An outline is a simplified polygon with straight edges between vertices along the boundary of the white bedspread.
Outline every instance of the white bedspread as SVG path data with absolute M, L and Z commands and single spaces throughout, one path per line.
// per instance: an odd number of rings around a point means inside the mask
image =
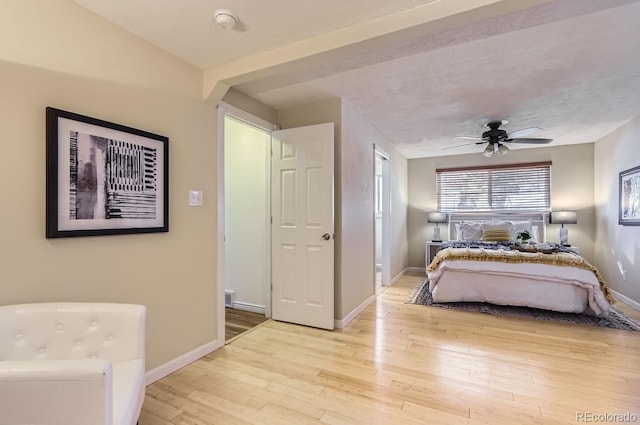
M 544 264 L 536 262 L 531 263 L 525 262 L 527 257 L 534 258 L 537 254 L 521 253 L 514 253 L 521 262 L 508 262 L 469 260 L 463 259 L 442 260 L 436 268 L 428 273 L 430 288 L 436 302 L 453 301 L 475 301 L 509 305 L 523 305 L 553 310 L 579 312 L 580 297 L 592 313 L 598 316 L 606 315 L 610 305 L 595 273 L 589 269 L 566 265 Z M 447 274 L 456 278 L 447 280 Z M 441 284 L 450 287 L 438 289 Z M 571 290 L 566 285 L 572 286 Z M 457 248 L 447 248 L 453 250 Z

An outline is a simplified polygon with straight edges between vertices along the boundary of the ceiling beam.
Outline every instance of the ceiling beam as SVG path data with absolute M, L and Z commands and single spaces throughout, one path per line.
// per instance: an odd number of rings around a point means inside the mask
M 262 79 L 277 80 L 279 75 L 284 75 L 305 69 L 313 70 L 313 79 L 334 73 L 337 68 L 346 63 L 347 69 L 353 69 L 364 64 L 348 59 L 355 57 L 362 57 L 364 61 L 385 61 L 384 56 L 367 55 L 368 52 L 389 47 L 405 39 L 438 32 L 550 2 L 551 0 L 438 0 L 418 7 L 329 33 L 292 43 L 282 47 L 262 52 L 206 70 L 203 79 L 203 97 L 206 103 L 216 106 L 230 87 Z M 394 49 L 387 49 L 390 53 Z

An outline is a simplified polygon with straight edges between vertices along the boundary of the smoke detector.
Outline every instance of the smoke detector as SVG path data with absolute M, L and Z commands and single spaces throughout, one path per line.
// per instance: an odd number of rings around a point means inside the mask
M 223 9 L 219 9 L 214 13 L 216 23 L 224 29 L 228 30 L 232 30 L 237 25 L 238 19 L 236 14 L 229 10 Z

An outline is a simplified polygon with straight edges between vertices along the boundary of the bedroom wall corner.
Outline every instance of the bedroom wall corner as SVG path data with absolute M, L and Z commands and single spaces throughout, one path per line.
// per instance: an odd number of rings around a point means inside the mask
M 640 226 L 625 226 L 618 224 L 619 192 L 619 173 L 623 171 L 640 165 L 640 151 L 637 146 L 640 135 L 640 116 L 633 120 L 595 143 L 594 167 L 595 183 L 594 193 L 596 213 L 595 265 L 601 272 L 610 288 L 635 302 L 640 304 Z M 619 260 L 621 268 L 627 272 L 625 281 L 617 264 Z

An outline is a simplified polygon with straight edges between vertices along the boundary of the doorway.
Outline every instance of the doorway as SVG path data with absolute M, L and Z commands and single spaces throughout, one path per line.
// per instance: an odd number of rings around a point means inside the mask
M 390 282 L 390 252 L 389 248 L 390 222 L 390 184 L 389 180 L 390 172 L 390 157 L 388 153 L 381 148 L 374 145 L 374 229 L 375 241 L 374 245 L 375 265 L 375 281 L 374 285 L 375 293 L 378 294 L 384 286 L 389 286 Z
M 276 126 L 223 102 L 218 107 L 217 192 L 217 231 L 220 236 L 217 241 L 217 298 L 218 341 L 225 340 L 225 303 L 264 313 L 265 317 L 303 325 L 330 329 L 334 328 L 334 304 L 333 258 L 334 232 L 333 171 L 334 123 L 324 123 L 276 131 Z M 236 232 L 246 233 L 250 251 L 264 246 L 265 255 L 258 261 L 247 260 L 244 249 L 235 249 L 240 255 L 234 260 L 228 258 L 231 246 L 239 240 L 231 234 L 234 230 L 227 223 L 231 216 L 239 212 L 233 208 L 233 196 L 248 193 L 244 184 L 250 172 L 264 177 L 256 187 L 256 194 L 250 196 L 243 209 L 260 210 L 260 218 L 251 218 L 261 225 L 248 232 L 245 224 L 247 219 L 239 220 Z M 265 272 L 259 275 L 266 280 L 262 287 L 267 296 L 256 302 L 248 302 L 241 299 L 239 291 L 225 287 L 238 280 L 230 277 L 242 269 L 260 269 Z M 238 168 L 246 168 L 235 177 L 228 170 L 237 166 L 228 162 L 232 156 L 230 151 L 239 147 L 228 145 L 237 138 L 231 136 L 233 126 L 252 129 L 265 142 L 240 151 Z M 247 170 L 246 166 L 247 158 L 255 150 L 262 152 Z M 284 236 L 293 237 L 293 241 L 283 240 Z M 235 181 L 242 183 L 239 187 L 232 187 Z M 226 196 L 233 191 L 238 192 L 231 196 Z M 264 160 L 264 167 L 258 163 Z
M 270 278 L 271 274 L 270 233 L 271 185 L 270 172 L 271 131 L 276 127 L 226 104 L 221 106 L 223 143 L 224 233 L 224 314 L 223 319 L 226 342 L 243 332 L 271 317 Z

